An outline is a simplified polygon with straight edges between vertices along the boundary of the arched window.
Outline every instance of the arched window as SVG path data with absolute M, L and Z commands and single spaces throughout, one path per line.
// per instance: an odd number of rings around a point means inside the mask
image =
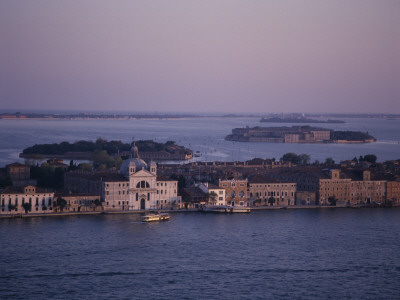
M 232 191 L 230 195 L 232 197 L 230 198 L 235 198 L 236 196 L 236 192 L 234 191 Z
M 245 194 L 244 191 L 240 191 L 239 194 L 240 197 L 243 198 Z M 260 195 L 261 197 L 261 192 Z
M 150 188 L 150 186 L 148 182 L 143 180 L 143 181 L 138 182 L 136 188 Z

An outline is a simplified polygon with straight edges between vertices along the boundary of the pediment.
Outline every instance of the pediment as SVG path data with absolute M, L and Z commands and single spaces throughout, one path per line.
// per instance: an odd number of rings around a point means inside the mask
M 149 178 L 150 177 L 155 177 L 157 176 L 153 174 L 146 170 L 142 170 L 144 169 L 140 170 L 132 175 L 130 176 L 134 178 L 145 177 Z

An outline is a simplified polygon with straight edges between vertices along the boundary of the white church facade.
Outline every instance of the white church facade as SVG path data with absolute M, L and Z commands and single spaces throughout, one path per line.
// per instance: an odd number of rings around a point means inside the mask
M 148 165 L 144 160 L 140 159 L 137 147 L 135 145 L 131 150 L 132 153 L 130 158 L 123 162 L 120 169 L 120 173 L 124 176 L 125 180 L 115 181 L 102 181 L 102 192 L 103 206 L 105 211 L 136 210 L 171 209 L 176 209 L 181 207 L 181 198 L 177 196 L 178 188 L 178 182 L 170 179 L 157 176 L 157 166 L 155 162 L 152 162 Z

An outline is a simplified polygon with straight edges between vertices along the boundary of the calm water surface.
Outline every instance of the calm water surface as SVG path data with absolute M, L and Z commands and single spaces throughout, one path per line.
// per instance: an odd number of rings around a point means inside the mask
M 0 167 L 15 161 L 24 161 L 17 156 L 24 148 L 41 143 L 58 143 L 63 141 L 74 142 L 80 140 L 95 140 L 100 137 L 110 140 L 119 140 L 130 143 L 133 139 L 150 139 L 162 142 L 172 140 L 193 150 L 201 152 L 201 157 L 196 159 L 206 161 L 243 161 L 257 157 L 262 158 L 274 158 L 278 159 L 288 152 L 305 153 L 311 155 L 311 161 L 324 161 L 328 157 L 332 157 L 337 161 L 354 158 L 353 157 L 372 153 L 377 155 L 379 161 L 394 159 L 400 158 L 400 120 L 372 119 L 342 119 L 347 122 L 343 124 L 316 124 L 317 126 L 340 130 L 367 131 L 378 139 L 377 143 L 359 144 L 296 144 L 274 143 L 245 143 L 224 141 L 225 136 L 231 133 L 232 128 L 250 126 L 290 126 L 294 124 L 260 123 L 258 118 L 196 118 L 173 120 L 0 120 Z
M 225 215 L 193 213 L 173 213 L 169 222 L 145 224 L 140 222 L 140 215 L 115 215 L 30 218 L 24 219 L 0 219 L 0 299 L 245 299 L 400 299 L 400 209 L 316 209 L 303 210 L 256 211 L 249 214 Z

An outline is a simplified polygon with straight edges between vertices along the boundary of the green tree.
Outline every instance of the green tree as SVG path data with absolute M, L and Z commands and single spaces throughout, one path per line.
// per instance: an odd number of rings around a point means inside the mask
M 60 197 L 58 197 L 54 203 L 54 206 L 59 208 L 61 212 L 62 212 L 65 207 L 66 207 L 67 203 L 68 202 L 64 199 Z
M 287 153 L 283 155 L 280 159 L 281 161 L 295 163 L 293 164 L 298 164 L 300 163 L 300 159 L 298 155 L 294 153 L 290 152 L 291 153 Z
M 271 196 L 268 200 L 268 203 L 271 205 L 269 206 L 273 206 L 274 202 L 275 204 L 275 199 Z
M 373 154 L 368 154 L 364 156 L 364 161 L 370 162 L 371 163 L 375 163 L 377 159 L 377 156 Z
M 334 165 L 335 163 L 335 162 L 332 157 L 328 157 L 327 159 L 326 157 L 325 164 L 330 165 Z
M 30 202 L 24 202 L 22 205 L 23 209 L 24 207 L 25 213 L 27 213 L 31 210 L 32 206 Z
M 331 206 L 336 206 L 336 203 L 337 201 L 335 196 L 331 196 L 328 198 L 328 202 L 329 202 Z
M 304 165 L 309 163 L 310 159 L 310 156 L 307 154 L 301 154 L 298 156 L 300 163 L 300 164 L 304 164 Z
M 213 190 L 212 192 L 208 194 L 208 196 L 209 202 L 211 199 L 211 203 L 216 204 L 216 200 L 218 196 Z

